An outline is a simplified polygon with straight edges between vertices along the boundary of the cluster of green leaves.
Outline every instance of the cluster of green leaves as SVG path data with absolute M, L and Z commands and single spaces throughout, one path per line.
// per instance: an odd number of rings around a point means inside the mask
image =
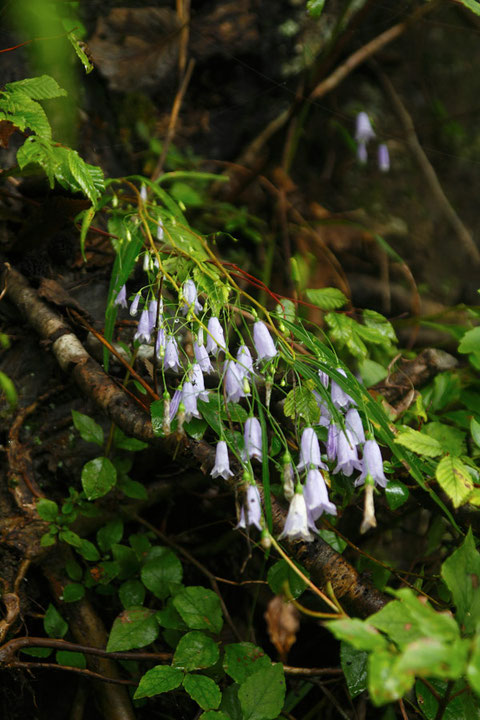
M 0 120 L 10 123 L 16 129 L 22 132 L 31 131 L 31 134 L 17 152 L 17 161 L 22 175 L 28 174 L 30 166 L 39 165 L 45 173 L 52 189 L 56 180 L 61 186 L 73 192 L 82 192 L 95 206 L 104 188 L 104 179 L 102 170 L 98 167 L 87 164 L 73 149 L 60 145 L 52 140 L 52 130 L 44 109 L 39 101 L 48 100 L 65 96 L 66 93 L 53 78 L 47 75 L 40 76 L 6 84 L 4 90 L 0 92 Z
M 374 704 L 381 705 L 401 698 L 415 686 L 419 708 L 428 720 L 433 720 L 446 690 L 446 682 L 455 683 L 451 711 L 449 707 L 448 717 L 476 717 L 480 711 L 480 595 L 478 591 L 478 579 L 480 575 L 480 554 L 476 549 L 473 536 L 470 530 L 462 545 L 442 564 L 442 577 L 456 608 L 455 617 L 448 611 L 435 610 L 425 597 L 417 597 L 412 590 L 405 588 L 390 593 L 396 598 L 366 620 L 346 619 L 327 623 L 328 628 L 345 645 L 342 651 L 342 663 L 351 694 L 355 696 L 367 688 Z

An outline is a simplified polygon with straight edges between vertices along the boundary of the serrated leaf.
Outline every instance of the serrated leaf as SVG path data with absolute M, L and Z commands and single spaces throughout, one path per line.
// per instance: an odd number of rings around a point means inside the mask
M 440 444 L 444 452 L 457 456 L 463 454 L 466 450 L 465 440 L 466 436 L 465 432 L 459 429 L 440 422 L 431 422 L 423 426 L 423 430 L 431 437 L 435 438 Z
M 83 66 L 87 75 L 94 69 L 94 65 L 92 63 L 84 50 L 84 43 L 77 38 L 73 32 L 69 32 L 67 36 Z
M 397 435 L 395 439 L 395 443 L 402 445 L 410 450 L 428 457 L 436 457 L 442 454 L 443 450 L 438 440 L 424 433 L 408 428 Z
M 104 440 L 104 436 L 103 429 L 89 416 L 72 409 L 72 415 L 73 423 L 83 440 L 94 443 L 101 446 Z
M 458 457 L 446 456 L 439 463 L 436 469 L 436 478 L 439 484 L 451 500 L 454 507 L 458 507 L 466 502 L 473 489 L 473 485 L 472 478 L 463 462 Z
M 158 665 L 145 673 L 142 677 L 133 698 L 138 699 L 146 697 L 151 697 L 155 695 L 170 691 L 180 686 L 183 679 L 183 671 L 167 666 Z
M 307 387 L 301 386 L 293 388 L 287 395 L 284 404 L 284 412 L 285 416 L 294 418 L 298 417 L 302 417 L 309 426 L 318 423 L 320 416 L 320 408 L 313 392 Z
M 81 480 L 83 489 L 86 495 L 87 499 L 92 500 L 102 497 L 108 493 L 115 485 L 117 478 L 117 474 L 116 469 L 112 462 L 106 457 L 98 457 L 86 463 L 82 470 Z
M 245 682 L 239 687 L 238 696 L 243 714 L 243 720 L 274 720 L 282 710 L 285 696 L 285 681 L 283 667 L 280 662 L 268 668 L 262 669 L 247 678 Z
M 148 609 L 143 607 L 133 607 L 123 611 L 115 620 L 109 636 L 107 647 L 107 652 L 124 651 L 143 647 L 153 642 L 157 638 L 159 630 L 154 611 Z
M 480 327 L 475 327 L 464 334 L 462 338 L 458 347 L 458 352 L 466 354 L 480 352 Z
M 309 301 L 321 309 L 329 311 L 343 307 L 348 301 L 347 297 L 339 289 L 331 287 L 326 288 L 312 289 L 306 289 L 305 294 Z
M 459 3 L 460 3 L 477 15 L 480 15 L 480 3 L 476 0 L 454 0 Z
M 203 587 L 189 586 L 180 591 L 173 599 L 174 606 L 189 628 L 203 630 L 208 630 L 214 633 L 219 633 L 223 625 L 223 621 L 221 607 L 219 599 L 213 591 Z
M 475 443 L 479 448 L 480 446 L 480 423 L 473 417 L 471 418 L 470 427 L 470 431 L 473 439 Z
M 452 598 L 457 610 L 456 616 L 458 621 L 468 635 L 475 630 L 480 619 L 480 593 L 478 587 L 480 579 L 480 554 L 477 550 L 471 528 L 470 527 L 462 545 L 442 564 L 441 573 L 444 581 L 452 594 Z
M 397 341 L 396 335 L 392 325 L 384 316 L 377 312 L 366 308 L 362 313 L 364 323 L 366 327 L 376 330 L 384 339 L 390 342 L 396 343 Z
M 219 651 L 217 643 L 210 637 L 199 631 L 191 631 L 181 638 L 176 648 L 172 663 L 173 667 L 178 667 L 186 671 L 196 670 L 210 667 L 216 663 L 219 657 Z
M 183 681 L 183 686 L 192 699 L 204 710 L 217 709 L 221 701 L 221 691 L 217 684 L 209 677 L 202 675 L 187 674 Z
M 183 575 L 182 566 L 178 558 L 173 551 L 168 548 L 159 547 L 155 548 L 156 556 L 148 559 L 142 568 L 141 573 L 141 579 L 145 586 L 158 598 L 164 599 L 170 595 L 170 585 L 176 583 L 181 583 Z
M 249 642 L 241 642 L 226 645 L 223 663 L 223 667 L 226 673 L 236 682 L 240 684 L 244 682 L 249 676 L 257 672 L 261 669 L 271 667 L 272 663 L 270 659 L 261 648 Z
M 5 89 L 10 92 L 15 92 L 20 91 L 33 100 L 50 99 L 68 95 L 67 93 L 57 82 L 54 78 L 48 75 L 41 75 L 41 76 L 30 78 L 25 78 L 19 81 L 5 84 Z

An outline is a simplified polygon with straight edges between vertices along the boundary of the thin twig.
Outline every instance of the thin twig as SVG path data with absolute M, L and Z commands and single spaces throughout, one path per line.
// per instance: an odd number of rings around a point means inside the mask
M 33 668 L 68 671 L 76 673 L 88 678 L 114 684 L 137 686 L 138 682 L 131 680 L 108 677 L 96 672 L 86 669 L 43 662 L 29 662 L 15 661 L 9 664 L 9 668 L 20 668 L 29 669 Z
M 372 62 L 385 90 L 391 101 L 396 113 L 404 128 L 407 145 L 415 159 L 428 185 L 433 196 L 440 207 L 446 219 L 471 260 L 477 264 L 480 263 L 480 251 L 477 247 L 469 231 L 449 201 L 439 181 L 436 173 L 420 143 L 411 117 L 387 75 L 381 71 L 377 64 Z
M 175 128 L 182 102 L 190 80 L 195 64 L 194 60 L 190 59 L 186 70 L 179 88 L 174 101 L 169 121 L 169 124 L 161 155 L 150 179 L 153 181 L 157 180 L 163 170 L 163 166 L 167 155 L 168 149 L 174 136 Z

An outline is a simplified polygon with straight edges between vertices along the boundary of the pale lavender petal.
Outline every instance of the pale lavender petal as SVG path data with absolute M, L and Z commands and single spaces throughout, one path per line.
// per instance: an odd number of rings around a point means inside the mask
M 304 429 L 301 440 L 300 455 L 300 461 L 297 466 L 297 470 L 300 471 L 312 465 L 324 469 L 328 469 L 324 462 L 321 460 L 321 456 L 318 438 L 313 428 L 309 427 Z
M 177 342 L 173 336 L 169 336 L 166 344 L 164 357 L 163 362 L 164 369 L 168 369 L 170 368 L 176 371 L 181 370 L 179 359 L 178 348 Z
M 365 440 L 365 437 L 363 425 L 361 418 L 358 412 L 355 408 L 350 408 L 347 413 L 345 417 L 345 425 L 347 430 L 349 430 L 354 440 L 356 445 L 364 444 Z
M 245 453 L 249 459 L 253 457 L 260 461 L 262 460 L 262 434 L 260 422 L 256 417 L 248 417 L 245 423 L 244 433 Z
M 217 355 L 221 349 L 226 350 L 226 346 L 223 329 L 217 317 L 213 316 L 209 319 L 207 327 L 208 331 L 206 346 L 207 353 Z
M 243 383 L 243 377 L 240 369 L 236 362 L 232 360 L 227 360 L 224 365 L 224 379 L 227 402 L 238 402 L 241 398 L 249 396 L 250 394 L 245 393 Z
M 220 477 L 227 479 L 233 475 L 233 472 L 230 470 L 227 443 L 224 441 L 218 441 L 216 448 L 215 464 L 210 474 L 213 478 Z
M 304 489 L 304 495 L 307 508 L 310 512 L 312 519 L 316 520 L 321 516 L 324 511 L 332 515 L 336 515 L 337 511 L 335 505 L 329 500 L 327 487 L 322 473 L 316 468 L 312 468 L 308 471 L 307 480 Z
M 188 381 L 183 384 L 182 401 L 185 407 L 185 419 L 188 423 L 192 418 L 192 417 L 201 418 L 201 415 L 197 407 L 197 399 L 198 395 L 193 386 L 191 382 Z
M 148 309 L 146 307 L 142 312 L 138 323 L 137 330 L 134 335 L 134 339 L 146 342 L 146 343 L 150 342 L 151 336 L 151 327 Z
M 262 321 L 257 321 L 253 327 L 253 339 L 258 358 L 258 360 L 263 360 L 261 359 L 269 360 L 276 356 L 277 352 L 275 345 L 267 327 Z
M 196 360 L 199 365 L 204 373 L 213 373 L 214 369 L 212 365 L 208 354 L 205 345 L 194 342 L 194 352 Z
M 236 357 L 239 369 L 239 372 L 241 372 L 242 376 L 249 376 L 253 375 L 253 360 L 249 348 L 245 345 L 241 345 L 238 350 Z
M 300 539 L 306 541 L 311 541 L 315 538 L 310 531 L 306 505 L 304 495 L 301 487 L 297 489 L 291 502 L 289 508 L 283 531 L 278 538 L 281 539 L 288 537 L 290 539 Z
M 126 285 L 125 287 L 125 283 L 120 289 L 114 301 L 114 305 L 124 307 L 122 308 L 127 308 Z
M 390 160 L 388 148 L 386 144 L 379 144 L 377 154 L 378 166 L 380 171 L 385 173 L 390 170 Z
M 355 483 L 356 486 L 363 484 L 367 475 L 371 476 L 376 484 L 384 488 L 386 487 L 388 480 L 385 476 L 383 468 L 383 462 L 381 452 L 377 442 L 374 440 L 366 440 L 363 450 L 363 467 L 361 475 L 357 479 Z
M 356 405 L 356 403 L 332 378 L 331 387 L 331 397 L 332 403 L 337 409 L 342 410 L 346 409 L 349 405 Z M 337 368 L 337 372 L 346 377 L 347 377 L 347 373 L 341 368 Z
M 136 316 L 141 295 L 141 293 L 137 293 L 134 298 L 132 302 L 130 307 L 130 311 L 129 311 L 131 316 Z
M 365 112 L 361 112 L 357 114 L 356 121 L 356 125 L 355 140 L 359 143 L 368 143 L 371 139 L 375 138 L 375 133 L 372 127 L 368 114 Z
M 336 473 L 341 472 L 347 477 L 351 475 L 355 469 L 362 470 L 362 464 L 359 460 L 357 450 L 353 439 L 348 430 L 345 432 L 341 431 L 338 436 L 337 457 L 337 465 L 333 472 Z
M 190 376 L 193 388 L 197 395 L 201 399 L 207 402 L 209 398 L 208 393 L 205 389 L 203 374 L 200 365 L 196 363 L 197 364 L 193 364 L 190 370 Z

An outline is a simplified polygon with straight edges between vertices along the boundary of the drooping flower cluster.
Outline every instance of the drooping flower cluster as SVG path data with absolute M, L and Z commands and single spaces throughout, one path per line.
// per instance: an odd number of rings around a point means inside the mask
M 137 292 L 130 303 L 130 316 L 139 318 L 134 337 L 139 343 L 153 344 L 152 351 L 161 362 L 161 370 L 179 375 L 178 386 L 171 397 L 165 386 L 163 432 L 169 434 L 172 422 L 176 419 L 178 432 L 183 432 L 183 424 L 202 417 L 202 404 L 198 401 L 209 402 L 212 392 L 205 388 L 205 376 L 212 375 L 207 384 L 212 386 L 218 373 L 220 396 L 228 403 L 249 404 L 250 411 L 243 428 L 243 441 L 231 444 L 233 435 L 226 434 L 229 444 L 243 468 L 246 484 L 245 500 L 237 527 L 245 528 L 252 525 L 261 530 L 264 526 L 262 518 L 261 497 L 253 475 L 254 462 L 266 462 L 265 451 L 270 445 L 259 420 L 253 414 L 259 391 L 254 385 L 262 374 L 266 375 L 264 382 L 267 410 L 274 377 L 278 350 L 268 326 L 259 319 L 252 324 L 252 336 L 255 359 L 246 343 L 229 350 L 230 337 L 221 317 L 208 313 L 208 299 L 200 301 L 194 280 L 187 278 L 180 289 L 175 313 L 165 315 L 162 298 L 152 296 L 152 290 Z M 386 485 L 380 449 L 373 438 L 366 439 L 362 420 L 354 400 L 344 389 L 347 374 L 343 368 L 337 368 L 334 379 L 324 370 L 318 372 L 320 386 L 313 394 L 320 410 L 317 428 L 309 424 L 301 433 L 298 461 L 295 466 L 287 452 L 283 464 L 283 482 L 286 498 L 291 502 L 281 538 L 313 540 L 317 531 L 316 523 L 323 514 L 336 515 L 338 510 L 329 497 L 330 475 L 341 473 L 347 477 L 354 476 L 355 487 L 373 482 L 382 487 Z M 212 477 L 228 479 L 233 476 L 229 461 L 229 447 L 223 438 L 218 441 Z M 373 129 L 370 134 L 364 117 L 356 139 L 366 145 L 374 136 Z M 127 308 L 127 292 L 124 285 L 117 293 L 114 300 L 115 305 Z M 328 428 L 326 444 L 322 452 L 317 431 L 321 427 Z M 180 346 L 186 346 L 189 341 L 191 350 L 180 353 Z M 182 343 L 181 338 L 187 338 L 187 332 L 192 340 Z M 174 331 L 179 325 L 182 335 Z M 159 236 L 164 231 L 160 225 Z
M 358 162 L 362 165 L 366 165 L 368 158 L 368 153 L 367 149 L 368 143 L 376 137 L 376 135 L 372 127 L 368 114 L 363 111 L 357 114 L 356 119 L 356 124 L 355 139 L 357 143 L 357 156 Z M 390 161 L 388 148 L 385 143 L 380 143 L 377 149 L 377 157 L 378 167 L 381 172 L 388 172 L 390 168 Z

